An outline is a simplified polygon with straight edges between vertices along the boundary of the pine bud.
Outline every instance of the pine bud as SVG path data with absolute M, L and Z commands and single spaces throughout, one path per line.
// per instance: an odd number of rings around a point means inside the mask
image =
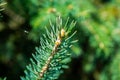
M 63 29 L 61 29 L 61 37 L 64 37 L 65 35 L 65 30 Z
M 57 39 L 55 43 L 58 47 L 59 44 L 60 46 L 61 40 L 59 39 L 58 40 Z

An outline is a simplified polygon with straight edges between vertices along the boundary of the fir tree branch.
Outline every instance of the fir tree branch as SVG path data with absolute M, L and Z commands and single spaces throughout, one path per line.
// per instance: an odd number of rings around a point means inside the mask
M 72 38 L 72 37 L 76 32 L 71 35 L 72 36 L 67 37 L 68 35 L 68 34 L 72 28 L 75 24 L 75 22 L 72 22 L 69 26 L 69 28 L 67 25 L 68 21 L 67 19 L 67 23 L 63 27 L 62 20 L 60 17 L 56 19 L 56 26 L 54 27 L 50 21 L 51 29 L 51 33 L 46 27 L 46 32 L 47 34 L 42 36 L 41 41 L 41 46 L 40 48 L 36 48 L 36 54 L 33 54 L 33 58 L 35 59 L 35 62 L 32 58 L 31 60 L 31 64 L 27 66 L 27 70 L 25 72 L 26 76 L 21 78 L 23 80 L 52 80 L 57 79 L 59 75 L 60 75 L 62 71 L 61 69 L 65 66 L 67 62 L 63 62 L 64 59 L 69 58 L 70 58 L 69 48 L 70 48 L 72 44 L 70 44 L 76 42 L 74 41 L 69 40 Z
M 54 46 L 50 56 L 46 62 L 45 66 L 43 67 L 40 73 L 40 77 L 42 78 L 44 74 L 45 71 L 47 70 L 50 63 L 52 59 L 57 51 L 58 47 L 61 43 L 62 37 L 64 37 L 65 33 L 64 29 L 61 29 L 61 30 L 60 34 L 59 34 Z

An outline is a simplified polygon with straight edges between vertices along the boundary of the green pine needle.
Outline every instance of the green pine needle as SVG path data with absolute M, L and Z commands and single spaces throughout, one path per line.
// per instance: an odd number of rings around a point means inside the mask
M 26 70 L 25 71 L 25 77 L 21 77 L 22 80 L 53 80 L 57 79 L 62 72 L 62 68 L 67 68 L 67 67 L 66 63 L 70 61 L 70 57 L 71 53 L 70 53 L 69 49 L 74 42 L 77 42 L 74 40 L 75 41 L 71 41 L 71 39 L 76 32 L 75 32 L 70 36 L 68 38 L 68 34 L 75 25 L 75 21 L 72 21 L 70 25 L 68 25 L 68 21 L 69 19 L 68 17 L 67 21 L 63 27 L 62 20 L 59 16 L 57 19 L 56 17 L 56 25 L 54 26 L 51 22 L 50 20 L 50 24 L 51 28 L 50 32 L 46 27 L 46 36 L 44 33 L 43 36 L 40 40 L 40 47 L 37 47 L 36 50 L 35 54 L 33 54 L 33 59 L 29 59 L 31 60 L 31 64 L 28 65 Z

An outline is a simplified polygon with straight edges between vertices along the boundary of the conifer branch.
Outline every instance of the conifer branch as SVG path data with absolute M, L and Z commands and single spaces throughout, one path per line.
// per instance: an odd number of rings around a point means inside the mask
M 61 31 L 59 35 L 58 36 L 57 41 L 56 39 L 55 44 L 51 53 L 51 54 L 46 62 L 45 66 L 43 67 L 40 73 L 40 78 L 42 78 L 44 74 L 45 71 L 47 71 L 49 65 L 52 59 L 57 51 L 58 48 L 61 43 L 62 39 L 65 35 L 65 30 L 63 29 L 61 29 Z
M 50 56 L 46 62 L 45 66 L 43 67 L 40 73 L 40 78 L 42 78 L 44 74 L 45 71 L 47 71 L 49 65 L 54 55 L 57 51 L 57 49 L 61 42 L 61 39 L 58 38 L 55 43 L 55 47 L 54 45 L 53 50 Z
M 54 27 L 50 21 L 51 29 L 51 33 L 47 28 L 46 31 L 47 35 L 43 35 L 43 37 L 41 39 L 41 46 L 40 48 L 36 48 L 36 54 L 33 54 L 33 58 L 35 59 L 35 62 L 32 58 L 31 60 L 31 64 L 27 66 L 27 70 L 25 72 L 26 76 L 21 78 L 23 80 L 52 80 L 57 79 L 60 74 L 61 74 L 63 66 L 67 66 L 66 65 L 67 62 L 62 62 L 64 59 L 69 58 L 70 58 L 69 48 L 70 48 L 72 44 L 70 44 L 76 42 L 74 41 L 69 40 L 71 39 L 71 37 L 76 33 L 74 33 L 70 36 L 67 38 L 68 34 L 72 28 L 75 24 L 75 22 L 72 22 L 69 26 L 69 28 L 67 25 L 68 21 L 67 19 L 67 23 L 63 27 L 62 20 L 60 17 L 56 19 L 56 26 Z

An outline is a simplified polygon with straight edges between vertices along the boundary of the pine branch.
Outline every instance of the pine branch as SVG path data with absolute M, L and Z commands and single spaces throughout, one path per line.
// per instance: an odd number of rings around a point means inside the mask
M 76 22 L 72 21 L 68 28 L 68 22 L 69 18 L 67 21 L 65 25 L 66 26 L 63 26 L 62 21 L 62 19 L 60 17 L 56 19 L 56 26 L 52 25 L 52 24 L 50 21 L 51 31 L 49 31 L 46 27 L 46 33 L 48 34 L 44 35 L 43 33 L 43 37 L 40 39 L 41 45 L 38 49 L 38 47 L 36 48 L 36 52 L 37 53 L 33 54 L 34 61 L 32 58 L 31 61 L 31 65 L 30 63 L 27 67 L 27 71 L 26 69 L 25 72 L 26 76 L 21 78 L 23 80 L 52 80 L 57 79 L 62 72 L 62 68 L 64 68 L 65 67 L 67 62 L 63 60 L 70 58 L 70 48 L 72 44 L 73 43 L 77 41 L 72 41 L 70 40 L 72 37 L 76 32 L 74 32 L 71 36 L 67 37 L 69 32 L 70 32 L 73 27 L 74 27 L 75 23 Z

